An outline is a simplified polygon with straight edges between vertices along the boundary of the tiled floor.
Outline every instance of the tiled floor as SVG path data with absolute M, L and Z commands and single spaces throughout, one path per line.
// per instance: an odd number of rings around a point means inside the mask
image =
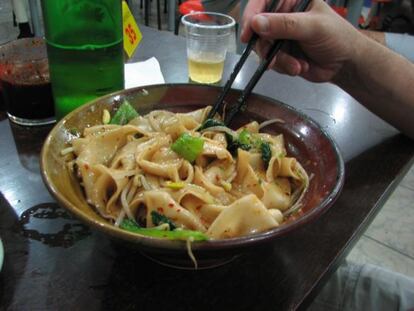
M 414 277 L 414 165 L 402 181 L 348 257 L 351 260 L 361 263 L 371 263 Z M 18 32 L 17 28 L 13 27 L 10 0 L 0 0 L 0 44 L 17 37 Z M 143 11 L 139 7 L 139 0 L 132 0 L 132 11 L 136 13 L 136 18 L 139 23 L 143 23 Z M 155 3 L 153 3 L 150 18 L 150 26 L 157 27 L 156 20 Z M 162 29 L 167 30 L 167 17 L 164 13 L 162 16 Z
M 378 265 L 400 273 L 414 277 L 414 165 L 401 182 L 367 230 L 356 246 L 352 251 L 348 258 L 354 261 L 362 263 L 366 262 Z

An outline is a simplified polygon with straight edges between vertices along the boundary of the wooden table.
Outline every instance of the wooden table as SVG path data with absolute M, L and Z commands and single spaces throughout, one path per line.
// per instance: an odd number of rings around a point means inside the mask
M 332 85 L 308 83 L 298 78 L 285 77 L 273 72 L 267 72 L 256 88 L 256 92 L 278 99 L 307 113 L 319 122 L 336 140 L 346 160 L 346 180 L 343 191 L 338 200 L 321 218 L 264 248 L 242 256 L 231 263 L 215 269 L 199 271 L 184 271 L 167 268 L 152 262 L 140 255 L 113 243 L 100 233 L 94 232 L 59 208 L 46 190 L 39 173 L 39 152 L 49 127 L 27 128 L 11 125 L 2 113 L 0 124 L 0 233 L 5 246 L 5 261 L 0 277 L 0 310 L 120 310 L 124 309 L 155 310 L 283 310 L 306 308 L 323 284 L 335 270 L 367 227 L 411 164 L 414 152 L 414 143 L 364 109 L 348 95 Z M 187 82 L 185 43 L 182 38 L 142 27 L 144 38 L 134 59 L 142 60 L 155 55 L 160 63 L 166 82 Z M 256 64 L 252 57 L 237 80 L 236 87 L 242 88 Z M 225 69 L 226 78 L 237 59 L 236 55 L 230 55 Z

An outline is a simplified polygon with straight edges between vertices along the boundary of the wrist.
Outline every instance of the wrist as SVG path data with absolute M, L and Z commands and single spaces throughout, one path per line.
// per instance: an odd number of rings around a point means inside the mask
M 367 57 L 372 53 L 368 52 L 372 49 L 372 44 L 376 45 L 376 43 L 361 33 L 356 31 L 353 39 L 350 43 L 350 50 L 347 57 L 344 61 L 342 67 L 334 77 L 332 82 L 345 90 L 352 86 L 351 84 L 358 82 L 359 73 L 364 64 L 367 60 Z

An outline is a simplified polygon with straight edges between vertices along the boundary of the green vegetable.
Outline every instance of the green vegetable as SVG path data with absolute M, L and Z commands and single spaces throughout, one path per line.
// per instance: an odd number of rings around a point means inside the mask
M 164 215 L 157 213 L 159 212 L 153 211 L 151 212 L 152 222 L 157 226 L 163 224 L 168 224 L 170 228 L 170 230 L 173 230 L 177 228 L 173 222 L 168 218 Z
M 130 121 L 140 115 L 137 112 L 128 101 L 124 101 L 120 106 L 111 120 L 110 123 L 111 124 L 125 125 L 126 124 Z
M 246 151 L 249 151 L 252 147 L 250 143 L 242 143 L 245 141 L 247 141 L 247 134 L 244 138 L 242 135 L 242 141 L 240 139 L 240 134 L 239 137 L 232 136 L 227 133 L 225 133 L 225 135 L 227 143 L 227 148 L 229 152 L 233 155 L 236 155 L 237 151 L 238 148 L 242 149 Z M 243 129 L 242 133 L 244 131 Z
M 194 137 L 187 133 L 183 133 L 171 146 L 172 150 L 184 158 L 192 163 L 196 159 L 198 155 L 202 153 L 204 144 L 204 140 L 198 137 Z
M 172 231 L 165 231 L 157 229 L 151 228 L 143 228 L 138 225 L 135 221 L 129 220 L 123 220 L 121 224 L 120 223 L 120 228 L 124 230 L 143 235 L 158 238 L 166 238 L 172 240 L 186 240 L 190 239 L 196 241 L 202 241 L 209 240 L 207 236 L 201 232 L 197 231 L 176 229 Z
M 238 140 L 241 145 L 250 145 L 252 142 L 252 136 L 250 132 L 246 129 L 243 129 L 240 133 L 238 137 Z
M 266 168 L 267 168 L 271 159 L 272 155 L 271 148 L 270 149 L 270 144 L 267 142 L 262 142 L 260 146 L 260 150 L 262 155 L 261 156 L 262 159 L 264 163 Z
M 204 123 L 196 130 L 199 131 L 200 131 L 210 127 L 219 126 L 225 126 L 224 123 L 218 120 L 214 119 L 206 119 Z
M 259 135 L 254 134 L 247 130 L 248 129 L 243 129 L 237 136 L 233 136 L 227 133 L 225 133 L 227 144 L 227 148 L 230 153 L 235 156 L 239 148 L 243 150 L 248 151 L 253 148 L 260 149 L 262 155 L 262 159 L 267 167 L 272 156 L 270 146 L 268 142 L 263 142 Z M 198 130 L 199 131 L 210 127 L 217 126 L 225 126 L 223 122 L 213 119 L 207 119 Z
M 237 154 L 237 149 L 240 148 L 247 151 L 253 147 L 251 146 L 253 138 L 251 134 L 247 129 L 243 129 L 238 136 L 233 136 L 228 133 L 225 133 L 227 144 L 227 149 L 233 156 Z M 224 123 L 218 120 L 214 119 L 208 119 L 196 130 L 199 131 L 206 129 L 210 127 L 218 126 L 222 126 L 227 127 Z

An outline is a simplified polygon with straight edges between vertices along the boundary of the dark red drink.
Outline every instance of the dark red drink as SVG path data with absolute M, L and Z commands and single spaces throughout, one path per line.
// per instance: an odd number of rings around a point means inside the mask
M 0 47 L 0 90 L 1 88 L 7 114 L 10 120 L 15 123 L 28 126 L 49 124 L 55 122 L 54 111 L 54 105 L 49 75 L 49 68 L 44 39 L 38 38 L 26 38 L 13 41 Z
M 1 81 L 2 87 L 2 92 L 4 93 L 5 105 L 7 111 L 10 116 L 21 119 L 40 120 L 54 117 L 54 104 L 52 94 L 51 85 L 49 81 L 31 78 L 25 81 L 14 80 L 5 80 Z

